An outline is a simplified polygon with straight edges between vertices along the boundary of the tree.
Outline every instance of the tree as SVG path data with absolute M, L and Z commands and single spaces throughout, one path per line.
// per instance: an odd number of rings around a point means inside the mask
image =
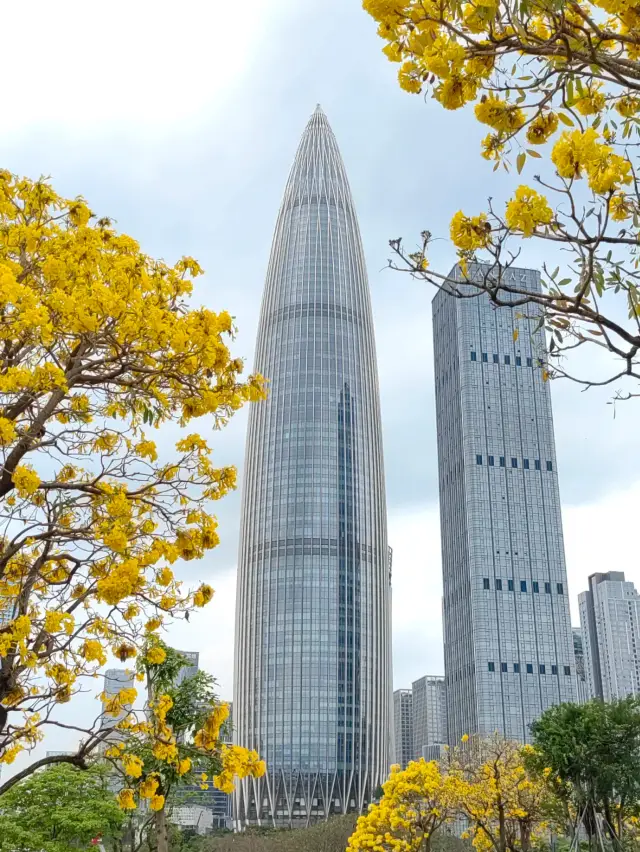
M 87 848 L 91 840 L 100 835 L 107 842 L 119 833 L 124 817 L 108 787 L 108 773 L 105 766 L 93 765 L 84 772 L 68 764 L 48 767 L 18 784 L 3 796 L 0 809 L 0 852 L 66 852 L 73 847 Z
M 233 792 L 234 777 L 261 776 L 266 768 L 256 753 L 240 746 L 223 744 L 221 734 L 228 716 L 228 705 L 217 702 L 213 677 L 201 671 L 179 680 L 180 670 L 188 663 L 182 655 L 155 639 L 138 661 L 138 675 L 147 682 L 147 699 L 145 711 L 142 715 L 131 710 L 115 726 L 118 738 L 106 751 L 105 755 L 122 777 L 123 786 L 118 795 L 120 806 L 125 810 L 134 811 L 137 805 L 143 802 L 147 818 L 138 833 L 153 836 L 156 852 L 168 852 L 168 828 L 167 811 L 179 788 L 189 784 L 199 783 L 202 789 L 207 790 L 210 784 L 227 793 Z M 139 845 L 132 841 L 131 852 L 135 852 Z M 113 709 L 119 711 L 121 704 L 117 701 Z
M 569 832 L 573 836 L 580 821 L 585 827 L 592 842 L 597 837 L 599 821 L 603 821 L 605 832 L 615 844 L 621 844 L 626 834 L 636 835 L 636 819 L 640 816 L 640 699 L 632 697 L 612 702 L 592 701 L 582 705 L 564 704 L 549 708 L 532 726 L 534 749 L 527 757 L 528 766 L 544 781 L 563 804 Z
M 463 819 L 470 827 L 463 837 L 471 837 L 475 849 L 499 852 L 528 852 L 545 828 L 546 800 L 548 796 L 544 784 L 529 773 L 523 763 L 527 748 L 496 735 L 487 739 L 463 737 L 461 745 L 449 751 L 441 763 L 420 761 L 409 763 L 404 771 L 394 766 L 390 778 L 384 786 L 384 794 L 379 803 L 371 806 L 367 814 L 359 818 L 347 852 L 370 850 L 377 852 L 428 852 L 442 827 L 456 819 Z
M 370 806 L 369 811 L 358 819 L 355 830 L 349 841 L 347 852 L 360 852 L 365 849 L 377 852 L 430 852 L 434 835 L 444 825 L 455 817 L 458 804 L 456 796 L 457 785 L 454 778 L 441 770 L 437 762 L 420 761 L 410 762 L 403 771 L 399 765 L 393 766 L 389 779 L 383 786 L 383 795 L 380 801 Z
M 459 211 L 451 219 L 450 234 L 464 272 L 480 251 L 488 262 L 481 275 L 469 275 L 461 286 L 446 281 L 446 276 L 429 268 L 430 231 L 424 231 L 417 251 L 406 251 L 400 239 L 390 242 L 400 260 L 390 263 L 463 299 L 485 293 L 496 306 L 508 306 L 544 324 L 550 335 L 550 347 L 543 366 L 544 375 L 569 375 L 562 360 L 565 352 L 591 344 L 611 355 L 606 373 L 575 378 L 587 387 L 640 378 L 640 271 L 638 267 L 638 235 L 640 228 L 640 198 L 637 179 L 640 130 L 640 11 L 626 0 L 524 0 L 515 4 L 509 0 L 363 0 L 364 7 L 379 24 L 378 34 L 386 41 L 384 52 L 391 61 L 398 62 L 400 87 L 411 93 L 429 93 L 444 109 L 455 110 L 474 104 L 475 118 L 490 129 L 482 144 L 482 156 L 497 168 L 532 169 L 532 157 L 543 174 L 532 176 L 537 189 L 520 184 L 502 210 L 490 200 L 487 210 L 476 214 Z M 563 272 L 543 266 L 542 293 L 533 293 L 506 272 L 517 260 L 523 238 L 549 242 L 569 253 Z M 639 394 L 633 383 L 615 396 L 625 398 Z
M 543 783 L 528 771 L 525 760 L 530 748 L 496 734 L 490 738 L 464 738 L 464 743 L 450 752 L 448 772 L 457 782 L 457 800 L 459 811 L 469 824 L 474 847 L 499 852 L 529 852 L 533 843 L 545 831 L 549 796 Z
M 172 267 L 145 255 L 131 237 L 117 234 L 107 218 L 96 219 L 82 199 L 63 200 L 44 179 L 35 182 L 0 171 L 0 521 L 0 608 L 11 617 L 0 629 L 0 762 L 11 763 L 20 751 L 34 747 L 48 726 L 63 725 L 57 712 L 106 661 L 109 651 L 122 662 L 134 658 L 142 645 L 149 646 L 168 617 L 184 617 L 210 600 L 214 591 L 206 584 L 187 590 L 174 572 L 180 561 L 198 559 L 219 542 L 211 504 L 235 486 L 235 468 L 215 468 L 207 441 L 186 429 L 193 419 L 207 415 L 214 428 L 221 428 L 244 402 L 263 397 L 263 380 L 255 375 L 241 382 L 242 362 L 231 356 L 227 343 L 234 331 L 230 314 L 188 307 L 193 279 L 203 272 L 195 260 L 185 257 Z M 81 767 L 107 734 L 97 724 L 77 729 L 85 737 L 76 755 L 44 758 L 0 785 L 0 795 L 44 762 L 69 762 Z M 158 445 L 149 433 L 173 425 L 173 448 L 166 428 Z M 135 701 L 135 688 L 119 696 L 124 707 Z

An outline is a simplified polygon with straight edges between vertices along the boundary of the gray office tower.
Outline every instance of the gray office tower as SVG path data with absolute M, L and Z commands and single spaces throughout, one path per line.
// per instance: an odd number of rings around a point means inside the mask
M 371 306 L 363 253 L 353 200 L 335 137 L 319 106 L 306 126 L 286 187 L 276 224 L 259 323 L 254 369 L 270 380 L 269 400 L 251 407 L 247 436 L 238 574 L 234 686 L 234 742 L 257 750 L 267 764 L 267 774 L 260 780 L 244 779 L 236 793 L 236 822 L 295 825 L 366 807 L 389 767 L 391 711 L 390 580 L 378 382 Z
M 466 734 L 489 735 L 495 731 L 524 742 L 530 740 L 530 723 L 552 704 L 575 699 L 574 662 L 550 394 L 538 360 L 544 349 L 544 335 L 530 305 L 527 320 L 519 315 L 524 309 L 494 308 L 486 295 L 459 299 L 440 289 L 433 300 L 434 352 L 442 550 L 444 639 L 448 732 L 450 745 Z M 512 268 L 503 272 L 505 283 L 532 291 L 541 291 L 538 271 Z M 476 292 L 456 266 L 448 279 L 464 293 Z M 469 263 L 469 280 L 492 274 L 489 266 Z

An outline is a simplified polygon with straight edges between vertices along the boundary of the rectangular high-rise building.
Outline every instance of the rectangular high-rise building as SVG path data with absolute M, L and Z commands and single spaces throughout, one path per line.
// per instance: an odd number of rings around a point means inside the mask
M 399 689 L 394 691 L 393 698 L 394 739 L 395 751 L 395 762 L 405 768 L 408 763 L 414 759 L 413 734 L 413 710 L 412 691 L 408 689 Z
M 120 691 L 133 687 L 135 683 L 133 670 L 118 668 L 109 669 L 104 672 L 104 680 L 101 723 L 101 728 L 116 728 L 117 724 L 123 720 L 131 710 L 131 705 L 124 705 L 116 716 L 111 715 L 106 712 L 109 700 L 119 694 Z M 109 734 L 109 741 L 117 741 L 123 737 L 122 732 L 115 730 Z
M 579 595 L 579 607 L 584 653 L 585 671 L 589 697 L 612 700 L 640 694 L 640 597 L 632 582 L 625 580 L 624 572 L 612 571 L 605 573 L 596 573 L 589 577 L 589 590 Z
M 418 760 L 423 756 L 423 750 L 424 746 L 441 745 L 448 743 L 445 681 L 443 676 L 425 676 L 412 683 L 413 713 L 413 759 Z
M 434 350 L 443 582 L 444 649 L 449 742 L 454 745 L 465 733 L 489 735 L 496 730 L 513 739 L 529 741 L 531 722 L 552 704 L 575 699 L 574 657 L 570 619 L 550 391 L 541 367 L 544 352 L 544 332 L 539 329 L 534 305 L 524 308 L 494 307 L 485 293 L 461 299 L 441 288 L 433 300 Z M 448 288 L 470 296 L 480 291 L 465 282 L 493 276 L 491 266 L 469 263 L 468 280 L 456 266 L 450 274 Z M 541 291 L 538 271 L 512 268 L 501 271 L 503 285 L 526 291 Z
M 583 638 L 581 628 L 572 627 L 575 665 L 576 684 L 577 692 L 577 703 L 582 704 L 589 700 L 590 697 L 586 680 L 583 643 Z

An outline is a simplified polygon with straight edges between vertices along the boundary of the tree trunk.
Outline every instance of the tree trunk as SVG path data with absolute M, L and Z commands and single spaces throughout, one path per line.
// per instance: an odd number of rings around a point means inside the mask
M 166 812 L 163 807 L 161 810 L 156 812 L 154 821 L 156 836 L 156 846 L 157 852 L 169 852 L 167 828 L 166 816 Z

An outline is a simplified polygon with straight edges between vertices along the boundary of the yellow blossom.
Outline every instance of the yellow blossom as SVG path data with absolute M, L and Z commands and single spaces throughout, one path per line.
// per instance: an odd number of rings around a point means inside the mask
M 527 186 L 521 186 L 516 189 L 515 197 L 507 205 L 505 219 L 507 226 L 514 231 L 521 231 L 525 237 L 530 237 L 538 226 L 551 224 L 553 213 L 547 202 L 546 198 Z
M 164 796 L 160 795 L 155 795 L 151 798 L 150 805 L 151 810 L 155 811 L 159 811 L 164 808 L 165 800 Z
M 162 647 L 158 646 L 153 646 L 147 650 L 145 660 L 151 665 L 160 665 L 165 661 L 166 657 L 166 653 Z
M 122 810 L 132 810 L 136 808 L 135 798 L 133 789 L 125 788 L 119 792 L 117 799 L 119 806 Z
M 470 251 L 486 247 L 490 240 L 490 234 L 491 230 L 485 213 L 475 217 L 468 217 L 464 215 L 462 211 L 458 211 L 451 220 L 450 231 L 450 235 L 453 243 L 459 250 Z

